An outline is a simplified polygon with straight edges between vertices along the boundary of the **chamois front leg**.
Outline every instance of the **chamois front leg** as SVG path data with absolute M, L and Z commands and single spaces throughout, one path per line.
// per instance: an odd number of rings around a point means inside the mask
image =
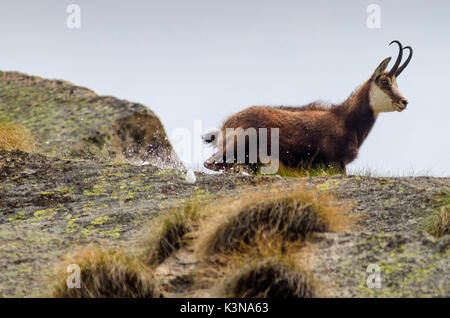
M 346 175 L 346 165 L 342 162 L 330 162 L 332 163 L 328 164 L 327 168 L 330 168 L 337 171 L 340 174 Z
M 337 170 L 339 173 L 346 174 L 346 165 L 353 161 L 357 156 L 358 155 L 358 151 L 357 147 L 353 146 L 349 146 L 346 150 L 344 154 L 339 161 L 335 161 L 330 164 L 333 168 Z

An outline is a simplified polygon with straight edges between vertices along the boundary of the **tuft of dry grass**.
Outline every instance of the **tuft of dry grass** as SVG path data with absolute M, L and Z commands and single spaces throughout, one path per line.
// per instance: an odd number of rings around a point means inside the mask
M 299 269 L 291 262 L 279 257 L 272 257 L 270 258 L 263 258 L 254 260 L 240 266 L 235 270 L 233 274 L 226 278 L 223 290 L 224 294 L 228 297 L 237 298 L 308 298 L 317 297 L 317 290 L 316 281 L 307 273 Z
M 445 235 L 450 234 L 450 194 L 448 194 L 443 198 L 441 198 L 438 202 L 440 206 L 432 216 L 427 220 L 426 227 L 427 232 L 436 237 L 441 237 Z
M 171 209 L 171 211 L 155 220 L 149 230 L 149 235 L 143 240 L 144 250 L 144 255 L 145 263 L 151 265 L 159 265 L 175 251 L 185 245 L 187 241 L 185 235 L 193 231 L 196 227 L 201 217 L 201 210 L 203 206 L 202 199 L 195 195 L 185 201 L 180 205 Z
M 35 149 L 35 145 L 36 143 L 34 138 L 26 128 L 18 124 L 14 124 L 0 121 L 0 150 L 19 150 L 29 152 L 33 152 Z
M 51 289 L 51 296 L 59 298 L 158 298 L 162 296 L 159 288 L 152 274 L 146 266 L 135 257 L 127 256 L 117 251 L 107 251 L 97 247 L 88 247 L 74 254 L 67 256 L 62 265 L 57 269 L 56 280 Z M 80 276 L 81 288 L 67 288 L 67 281 L 71 273 L 67 273 L 67 266 L 74 263 L 80 267 Z
M 204 237 L 203 248 L 208 254 L 229 253 L 243 249 L 247 246 L 253 246 L 260 240 L 269 240 L 275 236 L 280 236 L 284 242 L 292 242 L 303 239 L 315 232 L 338 231 L 346 229 L 351 222 L 350 218 L 344 214 L 345 206 L 336 204 L 331 196 L 301 187 L 279 188 L 268 188 L 264 187 L 233 200 L 228 198 L 228 202 L 222 202 L 208 209 L 216 209 L 215 216 L 208 219 L 209 224 L 203 225 L 208 229 Z

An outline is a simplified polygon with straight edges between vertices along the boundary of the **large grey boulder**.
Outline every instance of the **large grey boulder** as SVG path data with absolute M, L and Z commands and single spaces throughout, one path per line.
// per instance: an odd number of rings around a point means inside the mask
M 99 96 L 89 89 L 76 86 L 62 80 L 49 80 L 34 76 L 30 76 L 16 72 L 0 72 L 0 120 L 21 124 L 30 130 L 37 139 L 39 151 L 46 155 L 61 157 L 108 160 L 132 159 L 148 161 L 152 164 L 162 167 L 181 168 L 182 165 L 174 152 L 159 118 L 148 108 L 140 104 L 134 103 L 108 96 Z

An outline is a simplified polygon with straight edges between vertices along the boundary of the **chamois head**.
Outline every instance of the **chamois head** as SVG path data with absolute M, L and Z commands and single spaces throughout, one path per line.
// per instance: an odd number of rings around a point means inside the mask
M 389 72 L 385 72 L 387 66 L 391 59 L 390 57 L 383 60 L 373 74 L 370 80 L 370 89 L 369 93 L 370 105 L 375 113 L 397 111 L 401 112 L 406 108 L 408 101 L 399 90 L 397 84 L 396 79 L 406 67 L 411 60 L 413 51 L 411 47 L 407 46 L 403 48 L 399 41 L 394 40 L 389 44 L 396 43 L 399 47 L 399 53 L 395 64 Z M 409 55 L 406 61 L 400 67 L 404 49 L 409 50 Z

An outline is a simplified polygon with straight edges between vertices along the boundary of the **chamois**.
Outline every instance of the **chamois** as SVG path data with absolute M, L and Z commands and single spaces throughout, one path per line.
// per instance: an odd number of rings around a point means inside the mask
M 271 128 L 279 128 L 279 162 L 286 166 L 294 168 L 322 165 L 335 168 L 345 173 L 345 166 L 354 160 L 357 156 L 359 148 L 370 132 L 377 118 L 378 114 L 382 112 L 403 111 L 406 107 L 408 102 L 398 89 L 396 80 L 409 63 L 412 57 L 413 49 L 409 46 L 403 47 L 399 41 L 395 40 L 388 44 L 396 43 L 399 47 L 399 53 L 395 63 L 389 72 L 385 71 L 392 57 L 385 58 L 375 70 L 369 79 L 358 88 L 341 104 L 327 105 L 320 102 L 314 102 L 302 107 L 285 107 L 253 106 L 231 116 L 225 121 L 220 130 L 203 136 L 204 142 L 216 145 L 221 150 L 205 161 L 204 165 L 207 169 L 219 171 L 232 167 L 236 162 L 229 162 L 226 157 L 227 150 L 236 153 L 237 138 L 225 138 L 227 128 L 247 130 L 252 127 L 258 131 L 262 128 L 267 128 L 267 143 L 269 150 L 271 141 L 270 134 Z M 409 50 L 409 55 L 405 62 L 400 66 L 404 49 Z M 248 147 L 245 147 L 245 164 L 251 167 L 251 163 L 248 159 Z M 245 133 L 244 138 L 246 146 L 250 145 L 250 135 Z M 261 159 L 259 155 L 256 165 L 261 165 Z M 261 144 L 257 136 L 257 147 Z

